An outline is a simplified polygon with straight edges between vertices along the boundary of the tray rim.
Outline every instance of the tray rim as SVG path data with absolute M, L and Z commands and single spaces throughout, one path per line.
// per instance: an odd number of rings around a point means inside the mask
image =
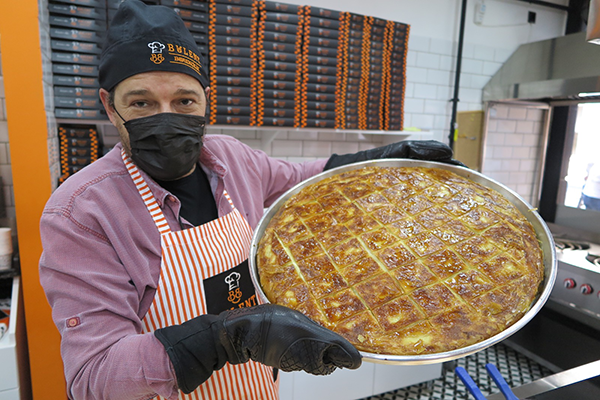
M 557 260 L 553 237 L 548 227 L 537 211 L 519 195 L 511 189 L 479 172 L 460 166 L 432 161 L 405 159 L 379 159 L 360 162 L 339 167 L 319 173 L 297 184 L 282 195 L 266 210 L 255 229 L 252 238 L 248 262 L 252 281 L 262 303 L 270 303 L 262 289 L 256 263 L 256 257 L 259 243 L 270 221 L 284 203 L 302 189 L 319 181 L 344 172 L 371 166 L 384 167 L 414 167 L 437 168 L 452 172 L 499 192 L 517 208 L 533 226 L 544 256 L 544 278 L 541 284 L 542 290 L 538 292 L 529 309 L 522 317 L 507 328 L 488 339 L 457 349 L 445 352 L 416 355 L 389 355 L 360 351 L 364 361 L 383 364 L 396 365 L 419 365 L 439 363 L 453 360 L 473 354 L 506 339 L 526 325 L 540 310 L 549 298 L 556 279 L 557 271 Z

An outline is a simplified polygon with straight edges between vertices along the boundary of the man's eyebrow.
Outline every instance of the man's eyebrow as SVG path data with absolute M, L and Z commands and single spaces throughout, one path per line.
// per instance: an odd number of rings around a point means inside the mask
M 180 95 L 194 95 L 200 97 L 201 97 L 201 95 L 198 91 L 191 89 L 179 88 L 175 93 L 175 94 Z
M 131 90 L 125 93 L 124 96 L 124 97 L 131 96 L 142 95 L 146 95 L 149 91 L 146 89 L 140 89 L 136 90 Z

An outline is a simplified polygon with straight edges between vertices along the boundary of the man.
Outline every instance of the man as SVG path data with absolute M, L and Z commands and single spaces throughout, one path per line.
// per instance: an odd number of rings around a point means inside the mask
M 329 374 L 337 367 L 358 368 L 362 362 L 359 353 L 348 341 L 294 311 L 275 305 L 257 305 L 249 275 L 247 259 L 252 232 L 266 207 L 297 183 L 328 168 L 372 158 L 408 157 L 452 162 L 450 148 L 435 142 L 401 143 L 382 148 L 300 164 L 273 159 L 227 136 L 203 136 L 208 90 L 204 64 L 190 34 L 174 11 L 160 6 L 147 6 L 136 0 L 127 0 L 121 5 L 108 32 L 100 66 L 101 98 L 109 117 L 120 133 L 121 143 L 102 158 L 70 178 L 50 197 L 40 222 L 44 250 L 40 263 L 40 276 L 62 339 L 61 346 L 69 397 L 76 399 L 144 399 L 148 398 L 277 399 L 277 370 L 302 370 L 315 374 Z

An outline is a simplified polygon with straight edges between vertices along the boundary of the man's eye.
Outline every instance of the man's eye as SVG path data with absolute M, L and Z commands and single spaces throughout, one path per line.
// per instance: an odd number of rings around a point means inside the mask
M 191 99 L 183 99 L 182 101 L 181 99 L 181 104 L 185 106 L 188 106 L 194 104 L 194 101 Z
M 141 101 L 137 101 L 132 103 L 132 106 L 138 108 L 142 108 L 146 106 L 147 106 L 147 102 Z

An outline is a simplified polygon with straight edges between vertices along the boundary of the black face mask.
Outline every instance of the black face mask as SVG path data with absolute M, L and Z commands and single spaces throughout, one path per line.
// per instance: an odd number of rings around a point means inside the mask
M 123 123 L 129 134 L 131 150 L 131 157 L 135 164 L 156 180 L 171 181 L 182 177 L 191 171 L 198 159 L 202 145 L 202 138 L 204 134 L 205 118 L 201 116 L 175 113 L 161 113 L 150 116 L 131 120 Z

